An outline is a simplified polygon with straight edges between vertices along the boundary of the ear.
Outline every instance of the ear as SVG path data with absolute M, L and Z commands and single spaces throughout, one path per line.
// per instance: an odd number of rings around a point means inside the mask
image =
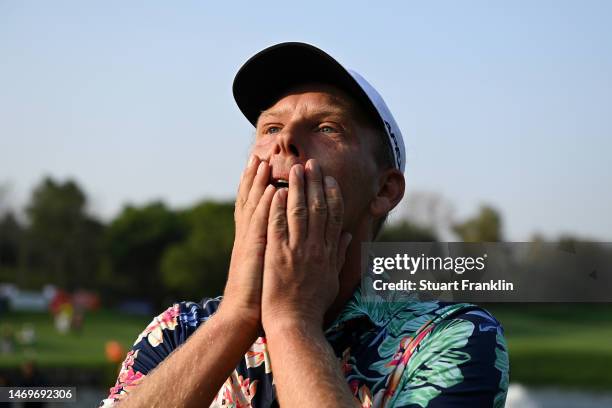
M 370 203 L 370 213 L 374 219 L 378 219 L 386 214 L 390 211 L 400 202 L 403 197 L 405 189 L 405 180 L 404 176 L 399 170 L 392 168 L 384 171 L 379 178 L 379 185 L 377 193 Z

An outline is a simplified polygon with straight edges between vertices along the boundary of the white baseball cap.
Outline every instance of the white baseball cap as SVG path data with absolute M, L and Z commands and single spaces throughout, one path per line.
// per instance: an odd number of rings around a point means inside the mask
M 249 59 L 238 71 L 233 82 L 233 94 L 238 107 L 249 121 L 255 126 L 260 113 L 274 104 L 287 90 L 298 85 L 310 82 L 326 83 L 336 86 L 354 98 L 372 117 L 380 119 L 380 126 L 385 132 L 395 160 L 395 167 L 404 173 L 406 158 L 405 147 L 402 134 L 394 118 L 382 97 L 373 86 L 354 70 L 346 69 L 332 57 L 317 47 L 302 42 L 285 42 L 267 48 L 259 52 Z

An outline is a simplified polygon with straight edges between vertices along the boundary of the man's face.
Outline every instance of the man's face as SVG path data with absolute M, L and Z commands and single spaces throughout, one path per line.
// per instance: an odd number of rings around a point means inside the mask
M 373 155 L 376 132 L 357 121 L 358 111 L 345 93 L 329 85 L 311 84 L 293 89 L 260 115 L 257 125 L 255 142 L 251 152 L 261 159 L 268 161 L 271 167 L 271 183 L 281 186 L 288 180 L 291 166 L 299 163 L 303 165 L 310 159 L 316 159 L 321 167 L 323 174 L 333 176 L 338 182 L 343 193 L 345 212 L 344 229 L 350 231 L 355 228 L 367 213 L 370 201 L 377 190 L 377 167 Z

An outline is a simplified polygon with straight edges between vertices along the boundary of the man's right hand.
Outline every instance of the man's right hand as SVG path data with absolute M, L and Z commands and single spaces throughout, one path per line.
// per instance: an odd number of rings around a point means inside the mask
M 261 298 L 264 256 L 267 240 L 267 227 L 270 207 L 276 188 L 268 186 L 270 170 L 268 164 L 254 157 L 250 161 L 241 178 L 235 210 L 236 233 L 229 273 L 224 296 L 218 311 L 214 314 L 190 336 L 188 340 L 169 354 L 156 368 L 146 375 L 140 385 L 127 387 L 130 395 L 120 404 L 126 408 L 159 407 L 177 407 L 194 408 L 210 405 L 221 387 L 257 337 L 257 331 L 261 324 Z M 138 354 L 139 358 L 147 359 L 150 350 L 141 349 Z M 172 392 L 168 392 L 168 384 L 172 384 Z
M 267 228 L 270 206 L 276 189 L 269 182 L 270 168 L 268 163 L 252 155 L 247 166 L 242 175 L 235 205 L 235 237 L 228 278 L 219 312 L 234 319 L 238 319 L 249 328 L 259 328 L 261 317 L 261 297 L 264 257 L 267 240 Z

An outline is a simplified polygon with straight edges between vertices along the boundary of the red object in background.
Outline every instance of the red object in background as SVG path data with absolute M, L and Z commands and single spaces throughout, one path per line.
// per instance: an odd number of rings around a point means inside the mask
M 57 289 L 49 304 L 49 308 L 54 315 L 60 311 L 63 305 L 68 304 L 72 305 L 73 308 L 88 311 L 100 309 L 101 302 L 98 294 L 85 290 L 76 290 L 72 296 L 67 292 L 61 289 Z
M 55 315 L 60 311 L 63 305 L 71 303 L 71 298 L 69 294 L 65 291 L 61 289 L 57 289 L 54 296 L 49 304 L 49 308 L 51 312 Z
M 105 343 L 105 351 L 106 357 L 108 361 L 114 363 L 118 363 L 122 362 L 125 354 L 125 350 L 119 342 L 114 340 L 111 340 Z
M 92 310 L 97 310 L 100 306 L 100 299 L 99 295 L 93 292 L 85 290 L 78 290 L 73 293 L 72 297 L 72 301 L 73 305 L 76 309 L 80 309 L 89 311 Z

